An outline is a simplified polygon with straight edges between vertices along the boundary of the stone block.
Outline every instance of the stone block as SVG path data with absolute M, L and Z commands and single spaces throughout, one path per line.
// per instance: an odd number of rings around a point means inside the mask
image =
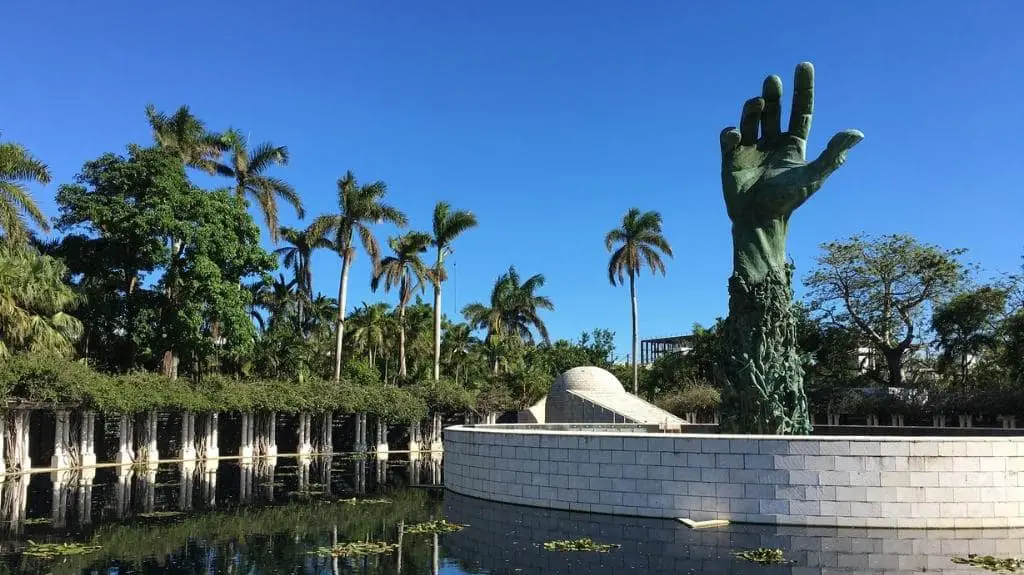
M 743 487 L 743 497 L 754 499 L 785 498 L 787 497 L 778 497 L 776 491 L 782 488 L 771 485 L 744 484 Z M 752 511 L 744 511 L 745 513 Z
M 688 487 L 686 494 L 690 495 L 707 497 L 714 496 L 716 492 L 714 483 L 699 482 L 687 483 Z
M 604 451 L 623 451 L 623 439 L 620 437 L 600 437 L 600 449 Z
M 805 501 L 795 500 L 793 501 L 789 501 L 789 514 L 797 517 L 804 516 L 815 516 L 820 515 L 820 501 Z
M 744 465 L 744 457 L 740 454 L 717 454 L 715 457 L 715 466 L 719 468 L 732 469 L 743 469 Z
M 700 468 L 704 467 L 711 468 L 716 466 L 716 454 L 691 453 L 693 454 L 686 454 L 685 463 L 679 464 L 691 467 Z M 662 459 L 664 465 L 666 460 L 666 459 L 664 454 Z
M 790 506 L 790 502 L 783 500 L 759 500 L 759 514 L 789 514 Z
M 806 460 L 806 456 L 800 455 L 774 455 L 774 468 L 782 470 L 807 470 Z
M 915 441 L 911 443 L 911 451 L 910 453 L 911 457 L 938 457 L 938 443 L 934 441 Z
M 657 466 L 647 466 L 647 478 L 649 479 L 670 480 L 674 478 L 673 467 Z
M 635 452 L 627 451 L 611 451 L 612 463 L 621 464 L 628 464 L 632 465 L 636 464 L 636 456 Z
M 838 471 L 848 471 L 852 472 L 859 471 L 864 471 L 864 464 L 865 458 L 861 457 L 849 457 L 839 456 L 835 458 L 834 465 L 834 469 Z
M 838 469 L 835 467 L 836 456 L 812 456 L 805 456 L 805 465 L 808 470 L 830 471 Z
M 821 471 L 819 474 L 819 484 L 824 485 L 845 486 L 852 485 L 851 481 L 852 473 L 843 471 Z
M 816 439 L 795 439 L 789 440 L 789 454 L 794 455 L 820 455 L 820 441 L 815 440 Z
M 789 454 L 789 440 L 773 440 L 765 439 L 763 440 L 757 440 L 758 449 L 758 453 L 764 455 L 778 455 Z
M 789 483 L 793 485 L 822 485 L 821 481 L 820 472 L 816 471 L 798 470 L 789 470 Z
M 715 485 L 715 496 L 721 498 L 739 498 L 744 496 L 744 486 L 742 485 L 727 483 L 720 483 Z
M 702 468 L 674 467 L 676 468 L 672 468 L 673 472 L 673 479 L 679 481 L 702 481 Z
M 675 482 L 666 482 L 659 480 L 639 479 L 636 483 L 636 490 L 640 493 L 651 493 L 655 494 L 668 493 L 665 489 L 669 483 L 675 485 Z
M 752 470 L 763 469 L 774 469 L 774 459 L 771 455 L 753 454 L 748 454 L 743 456 L 743 468 Z
M 879 442 L 875 440 L 866 440 L 864 441 L 852 441 L 850 444 L 850 455 L 855 456 L 881 456 L 881 446 Z
M 760 500 L 756 498 L 742 498 L 738 499 L 729 499 L 729 513 L 756 514 L 760 512 Z
M 705 482 L 718 483 L 728 481 L 728 470 L 723 469 L 703 468 L 701 470 L 701 480 Z
M 655 452 L 640 452 L 636 454 L 636 463 L 642 465 L 661 465 L 661 453 Z
M 735 454 L 759 454 L 758 440 L 740 439 L 731 439 L 729 442 L 729 452 Z
M 700 439 L 701 447 L 701 452 L 717 454 L 722 453 L 730 453 L 730 440 L 726 439 Z

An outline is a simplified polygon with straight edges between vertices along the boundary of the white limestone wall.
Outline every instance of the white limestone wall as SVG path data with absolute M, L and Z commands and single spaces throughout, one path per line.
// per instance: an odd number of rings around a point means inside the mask
M 899 437 L 674 435 L 647 433 L 566 431 L 458 426 L 445 429 L 445 482 L 447 489 L 460 494 L 509 503 L 601 513 L 671 518 L 714 519 L 773 524 L 854 527 L 944 528 L 1024 527 L 1024 437 Z

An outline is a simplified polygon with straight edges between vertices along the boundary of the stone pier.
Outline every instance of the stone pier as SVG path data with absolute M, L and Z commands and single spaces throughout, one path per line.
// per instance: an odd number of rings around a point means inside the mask
M 181 432 L 181 436 L 179 452 L 179 457 L 184 461 L 193 461 L 197 459 L 195 414 L 191 412 L 184 412 L 182 415 Z

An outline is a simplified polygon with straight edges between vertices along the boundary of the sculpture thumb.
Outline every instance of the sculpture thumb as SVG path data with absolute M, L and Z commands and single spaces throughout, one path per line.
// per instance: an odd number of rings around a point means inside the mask
M 832 137 L 825 149 L 809 166 L 813 174 L 818 178 L 826 177 L 836 170 L 845 162 L 847 152 L 861 142 L 865 136 L 859 130 L 845 130 Z

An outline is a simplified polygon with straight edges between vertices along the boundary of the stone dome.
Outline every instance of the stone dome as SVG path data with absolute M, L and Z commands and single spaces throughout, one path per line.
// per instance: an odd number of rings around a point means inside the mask
M 560 423 L 577 422 L 569 412 L 569 391 L 587 392 L 592 394 L 611 395 L 625 394 L 625 390 L 617 378 L 611 373 L 601 368 L 593 366 L 584 366 L 570 369 L 561 374 L 553 383 L 547 396 L 545 408 L 545 422 L 550 423 Z

